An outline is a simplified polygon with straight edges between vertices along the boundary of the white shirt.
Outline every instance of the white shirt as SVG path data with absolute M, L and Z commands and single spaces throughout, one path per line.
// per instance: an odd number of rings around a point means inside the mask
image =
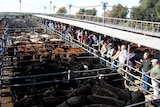
M 123 50 L 121 51 L 120 52 L 119 57 L 119 61 L 121 64 L 125 64 L 125 60 L 127 59 L 127 52 L 128 54 L 127 50 Z

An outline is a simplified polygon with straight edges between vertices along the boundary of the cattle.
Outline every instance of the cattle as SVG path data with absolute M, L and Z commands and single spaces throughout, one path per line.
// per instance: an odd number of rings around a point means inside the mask
M 42 62 L 42 58 L 49 58 L 53 59 L 58 58 L 70 58 L 72 56 L 79 56 L 85 53 L 86 53 L 83 49 L 77 48 L 73 48 L 57 46 L 51 43 L 47 42 L 42 43 L 40 42 L 19 42 L 21 43 L 16 43 L 15 46 L 17 50 L 17 52 L 19 55 L 19 59 L 22 60 L 30 59 L 33 60 L 40 59 L 40 62 Z
M 87 96 L 82 95 L 78 96 L 72 97 L 68 99 L 61 104 L 55 107 L 81 107 L 86 104 L 88 103 L 88 101 L 86 97 Z
M 107 96 L 118 99 L 119 98 L 116 94 L 111 91 L 101 87 L 98 85 L 94 85 L 92 88 L 92 93 L 97 94 L 95 95 Z
M 43 56 L 45 58 L 49 57 L 48 58 L 51 56 L 51 51 L 46 51 L 46 50 L 45 46 L 41 45 L 43 46 L 34 46 L 35 50 L 36 50 L 34 54 L 36 54 L 37 58 L 40 60 L 41 63 L 42 61 Z
M 43 57 L 45 58 L 49 58 L 53 59 L 58 58 L 64 58 L 66 56 L 66 58 L 69 58 L 74 55 L 77 56 L 79 56 L 83 54 L 84 53 L 86 52 L 82 49 L 76 48 L 67 48 L 69 49 L 57 47 L 53 46 L 51 43 L 47 43 L 31 42 L 23 42 L 25 43 L 20 43 L 16 44 L 17 50 L 18 54 L 19 52 L 20 60 L 30 59 L 34 60 L 38 58 L 42 63 L 42 59 Z M 27 57 L 31 56 L 30 57 L 30 58 Z M 66 55 L 65 54 L 66 52 Z M 28 58 L 25 58 L 26 57 Z
M 90 103 L 93 104 L 103 104 L 110 105 L 118 107 L 123 107 L 127 105 L 126 102 L 125 102 L 121 100 L 116 99 L 111 97 L 105 96 L 93 95 L 88 96 L 86 97 L 88 98 Z
M 9 19 L 5 17 L 1 19 L 0 22 L 1 27 L 2 26 L 6 26 L 9 21 Z
M 23 98 L 17 102 L 15 102 L 14 107 L 21 107 L 36 106 L 34 105 L 45 107 L 53 107 L 54 105 L 54 107 L 62 103 L 66 100 L 65 96 L 60 96 L 56 97 L 52 96 L 43 96 L 39 95 L 41 96 L 27 96 L 24 98 Z
M 30 54 L 35 56 L 35 58 L 52 57 L 45 60 L 29 62 L 18 62 L 25 66 L 22 67 L 22 69 L 19 69 L 19 74 L 14 76 L 34 76 L 31 78 L 17 79 L 11 83 L 18 84 L 30 83 L 34 85 L 18 88 L 12 87 L 14 96 L 18 95 L 17 102 L 15 103 L 15 107 L 26 106 L 39 106 L 48 107 L 52 106 L 63 107 L 71 106 L 76 107 L 88 106 L 89 107 L 99 106 L 122 107 L 126 105 L 131 104 L 136 100 L 133 93 L 126 89 L 121 88 L 110 85 L 114 84 L 113 80 L 118 78 L 117 75 L 111 78 L 108 77 L 100 80 L 99 81 L 98 74 L 107 74 L 112 73 L 107 68 L 107 70 L 88 72 L 83 72 L 86 70 L 98 69 L 102 68 L 106 68 L 106 66 L 102 65 L 99 58 L 93 58 L 81 59 L 77 57 L 86 52 L 82 49 L 76 48 L 66 48 L 64 49 L 59 47 L 55 47 L 48 43 L 43 44 L 39 43 L 21 43 L 17 45 L 17 49 L 22 56 L 21 60 L 23 60 L 25 55 Z M 84 77 L 86 78 L 91 76 L 95 76 L 95 78 L 90 79 L 86 81 L 86 79 L 75 79 L 78 78 Z M 56 73 L 61 73 L 65 72 L 64 74 L 60 75 Z M 48 76 L 53 73 L 57 75 Z M 25 98 L 23 97 L 27 95 L 30 97 Z M 49 90 L 51 86 L 54 90 Z M 64 58 L 66 52 L 66 59 Z M 44 85 L 43 82 L 47 82 Z M 41 84 L 35 84 L 39 82 Z M 41 76 L 36 77 L 40 74 Z M 137 101 L 142 101 L 141 99 Z M 70 71 L 70 75 L 69 72 L 67 72 Z
M 62 48 L 54 48 L 56 49 L 52 50 L 52 55 L 51 59 L 53 59 L 57 57 L 62 58 L 64 57 L 64 52 L 66 51 Z
M 66 57 L 69 58 L 73 55 L 78 56 L 82 55 L 82 54 L 86 53 L 83 49 L 77 48 L 70 48 L 66 50 Z
M 18 52 L 20 56 L 20 60 L 24 60 L 24 58 L 24 57 L 26 57 L 28 58 L 25 58 L 26 59 L 30 59 L 35 60 L 37 58 L 39 58 L 41 62 L 41 59 L 44 57 L 50 57 L 51 55 L 51 51 L 52 51 L 54 47 L 53 47 L 48 44 L 46 44 L 48 45 L 37 42 L 24 43 L 26 42 L 22 43 L 18 43 L 17 46 L 17 52 Z M 27 56 L 31 56 L 31 58 L 29 58 Z
M 60 96 L 56 97 L 52 96 L 46 96 L 48 97 L 43 97 L 41 98 L 37 101 L 35 101 L 39 103 L 37 104 L 40 105 L 44 107 L 53 107 L 57 106 L 62 103 L 66 100 L 65 96 Z
M 15 100 L 15 107 L 27 107 L 31 106 L 48 107 L 109 107 L 123 107 L 123 106 L 139 102 L 144 100 L 143 93 L 140 91 L 132 92 L 124 88 L 122 83 L 119 80 L 115 86 L 115 80 L 120 78 L 119 75 L 109 76 L 105 78 L 101 79 L 97 76 L 103 76 L 112 72 L 108 69 L 107 70 L 87 71 L 90 70 L 95 69 L 108 68 L 104 65 L 100 63 L 100 58 L 93 58 L 81 59 L 77 57 L 81 56 L 86 55 L 85 50 L 77 47 L 70 47 L 70 44 L 63 47 L 60 46 L 59 42 L 65 42 L 61 39 L 58 39 L 56 35 L 40 35 L 47 40 L 47 42 L 39 39 L 38 33 L 33 30 L 36 35 L 35 43 L 31 37 L 31 33 L 29 34 L 21 33 L 21 31 L 25 29 L 17 30 L 14 36 L 19 35 L 23 35 L 16 38 L 14 42 L 19 42 L 18 39 L 24 39 L 23 37 L 26 35 L 25 39 L 28 39 L 22 43 L 16 44 L 13 46 L 17 47 L 17 52 L 20 56 L 19 57 L 20 61 L 18 62 L 18 66 L 15 70 L 17 73 L 13 74 L 13 78 L 9 83 L 14 84 L 11 88 L 13 91 L 13 96 L 18 97 Z M 17 27 L 22 27 L 24 28 L 30 26 L 24 19 L 13 20 L 12 26 Z M 7 50 L 8 52 L 13 49 L 12 48 Z M 4 29 L 3 25 L 1 29 Z M 91 79 L 86 79 L 91 77 Z M 121 85 L 123 87 L 118 87 Z M 26 86 L 26 84 L 30 84 Z M 36 60 L 39 59 L 39 61 Z M 23 76 L 23 78 L 20 77 Z
M 114 91 L 117 90 L 117 87 L 112 87 L 116 89 L 112 91 L 108 92 L 109 89 L 111 89 L 111 87 L 107 87 L 106 83 L 107 84 L 103 79 L 103 83 L 104 85 L 105 83 L 105 88 L 100 85 L 102 81 L 101 81 L 93 79 L 91 80 L 86 80 L 86 82 L 80 86 L 79 84 L 72 86 L 71 85 L 72 89 L 69 87 L 65 85 L 65 88 L 63 85 L 66 83 L 58 84 L 57 83 L 58 87 L 56 85 L 51 88 L 38 88 L 37 93 L 38 91 L 38 93 L 31 96 L 25 97 L 19 100 L 15 103 L 15 107 L 19 107 L 23 106 L 24 107 L 30 106 L 34 106 L 53 107 L 51 106 L 60 107 L 103 107 L 123 107 L 129 104 L 140 101 L 144 101 L 144 94 L 140 91 L 132 92 L 128 93 L 132 95 L 132 97 L 126 101 L 120 97 L 119 98 L 118 94 Z
M 103 104 L 92 104 L 84 106 L 85 107 L 116 107 L 118 106 L 114 106 Z
M 89 85 L 86 85 L 79 87 L 75 89 L 70 93 L 66 96 L 71 97 L 77 96 L 84 95 L 86 95 L 84 96 L 91 95 L 92 94 L 91 87 Z
M 124 88 L 114 86 L 114 80 L 122 77 L 116 77 L 118 76 L 104 78 L 102 79 L 98 78 L 99 75 L 113 73 L 104 65 L 100 63 L 100 58 L 91 58 L 81 59 L 77 57 L 81 56 L 86 53 L 84 49 L 76 48 L 71 47 L 63 48 L 59 46 L 53 46 L 54 44 L 46 42 L 41 43 L 37 42 L 24 42 L 17 44 L 17 50 L 20 55 L 20 60 L 24 60 L 27 58 L 26 55 L 31 56 L 32 62 L 27 62 L 23 61 L 17 63 L 20 65 L 24 65 L 20 68 L 17 68 L 18 73 L 14 76 L 24 76 L 28 78 L 24 78 L 11 80 L 11 83 L 15 84 L 22 85 L 21 87 L 12 87 L 13 95 L 15 98 L 15 107 L 39 106 L 46 107 L 50 107 L 54 106 L 61 107 L 93 107 L 101 106 L 108 107 L 122 107 L 126 105 L 131 104 L 134 102 L 143 101 L 142 96 L 138 101 L 132 92 L 127 89 L 122 89 Z M 85 71 L 86 70 L 99 69 L 103 68 L 106 70 L 101 70 L 89 72 Z M 91 79 L 86 79 L 90 76 L 95 76 Z M 30 86 L 22 86 L 27 83 Z M 121 85 L 121 82 L 117 82 L 117 84 Z M 39 61 L 34 60 L 36 59 L 40 59 Z M 32 76 L 31 79 L 27 77 Z M 45 57 L 45 60 L 41 60 Z M 63 74 L 57 74 L 59 73 L 65 73 Z M 80 79 L 84 77 L 85 79 Z
M 136 91 L 131 93 L 131 98 L 128 102 L 127 101 L 128 105 L 135 104 L 136 103 L 145 101 L 145 97 L 143 92 L 139 90 Z M 145 107 L 145 104 L 140 104 L 142 105 L 133 106 L 136 107 Z
M 6 27 L 6 23 L 4 19 L 0 20 L 0 37 L 1 39 L 3 35 Z
M 35 54 L 34 56 L 35 50 L 35 48 L 30 45 L 26 43 L 18 43 L 17 46 L 17 54 L 19 54 L 20 60 L 28 59 L 32 59 L 35 60 Z
M 104 88 L 109 90 L 110 91 L 111 91 L 116 94 L 119 98 L 121 100 L 125 101 L 126 102 L 131 98 L 131 94 L 130 94 L 129 90 L 120 89 L 120 88 L 112 86 L 111 85 L 106 83 L 104 80 L 100 79 L 100 86 Z

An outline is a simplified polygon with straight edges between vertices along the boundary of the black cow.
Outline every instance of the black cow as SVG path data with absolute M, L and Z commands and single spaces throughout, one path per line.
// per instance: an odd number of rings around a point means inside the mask
M 82 95 L 80 96 L 78 96 L 72 97 L 68 99 L 61 104 L 55 107 L 84 107 L 82 106 L 88 104 L 88 100 L 87 100 L 86 96 Z
M 119 98 L 119 99 L 124 101 L 127 102 L 131 97 L 130 91 L 127 89 L 123 90 L 125 89 L 121 89 L 117 87 L 114 87 L 108 84 L 103 80 L 102 79 L 98 81 L 100 81 L 100 86 L 110 91 L 111 91 L 116 94 Z
M 92 95 L 90 95 L 86 97 L 88 98 L 88 99 L 91 104 L 103 104 L 110 105 L 118 107 L 124 107 L 126 104 L 127 103 L 121 100 L 118 100 L 118 99 L 106 96 Z
M 136 91 L 131 93 L 131 98 L 128 102 L 128 105 L 135 104 L 136 103 L 145 101 L 145 97 L 143 92 L 139 90 Z M 140 104 L 142 105 L 133 106 L 136 107 L 145 107 L 145 104 Z

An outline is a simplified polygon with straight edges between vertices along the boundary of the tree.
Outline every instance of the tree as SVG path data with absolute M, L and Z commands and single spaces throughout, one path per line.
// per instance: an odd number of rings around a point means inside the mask
M 86 10 L 85 14 L 86 12 L 86 15 L 91 15 L 95 16 L 97 14 L 97 10 L 95 8 L 91 9 Z
M 84 10 L 86 9 L 82 8 L 75 14 L 89 15 L 93 15 L 94 17 L 97 13 L 97 10 L 95 8 L 91 9 Z
M 144 15 L 145 17 L 144 12 L 145 10 L 140 7 L 132 7 L 131 11 L 131 15 L 130 18 L 134 20 L 139 20 L 144 19 Z
M 115 4 L 112 8 L 112 9 L 108 15 L 109 17 L 122 18 L 126 18 L 128 13 L 128 9 L 126 5 L 125 7 L 120 4 L 116 5 Z
M 158 2 L 157 4 L 156 2 L 156 7 L 155 12 L 156 10 L 157 20 L 155 21 L 160 21 L 160 10 L 159 12 L 160 8 L 160 2 Z
M 80 8 L 80 10 L 75 14 L 79 14 L 84 15 L 85 13 L 85 9 L 84 8 Z
M 131 11 L 131 18 L 133 19 L 137 19 L 147 21 L 158 21 L 159 19 L 159 17 L 158 17 L 160 13 L 159 11 L 160 7 L 160 3 L 159 0 L 141 0 L 139 1 L 140 5 L 136 7 L 133 7 Z
M 56 13 L 57 14 L 66 14 L 67 12 L 66 8 L 65 7 L 61 7 L 61 9 L 60 7 Z

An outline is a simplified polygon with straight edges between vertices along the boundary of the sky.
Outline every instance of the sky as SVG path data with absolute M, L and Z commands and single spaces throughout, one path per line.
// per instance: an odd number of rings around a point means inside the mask
M 126 7 L 131 8 L 133 6 L 138 6 L 139 4 L 139 0 L 103 0 L 105 1 L 99 0 L 21 0 L 21 2 L 20 4 L 20 0 L 0 0 L 0 12 L 20 12 L 21 9 L 21 12 L 25 12 L 42 13 L 54 13 L 54 9 L 53 6 L 56 6 L 55 11 L 55 12 L 61 7 L 66 7 L 66 8 L 69 13 L 69 6 L 67 5 L 71 4 L 72 5 L 71 10 L 71 14 L 75 14 L 81 8 L 79 7 L 86 6 L 90 6 L 84 9 L 90 9 L 94 8 L 91 6 L 96 6 L 95 8 L 97 9 L 97 15 L 101 15 L 103 14 L 102 3 L 103 2 L 108 2 L 108 5 L 111 6 L 112 6 L 119 3 L 123 5 L 124 6 L 128 6 Z M 112 8 L 108 6 L 106 10 L 110 10 Z M 45 9 L 44 7 L 46 7 L 46 11 Z M 52 3 L 49 2 L 52 1 Z M 97 6 L 98 4 L 100 6 Z M 19 5 L 21 4 L 21 6 Z

